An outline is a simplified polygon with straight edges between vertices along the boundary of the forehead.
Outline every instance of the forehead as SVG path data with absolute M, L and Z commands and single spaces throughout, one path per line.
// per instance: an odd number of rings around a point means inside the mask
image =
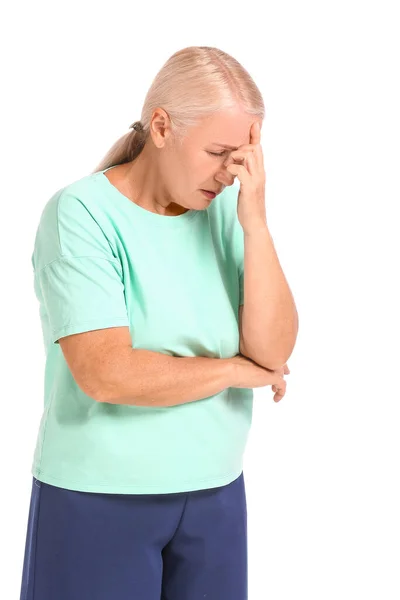
M 207 144 L 221 145 L 235 151 L 239 146 L 250 143 L 250 130 L 252 123 L 258 120 L 253 115 L 249 115 L 239 110 L 219 112 L 202 120 L 199 132 L 202 141 Z

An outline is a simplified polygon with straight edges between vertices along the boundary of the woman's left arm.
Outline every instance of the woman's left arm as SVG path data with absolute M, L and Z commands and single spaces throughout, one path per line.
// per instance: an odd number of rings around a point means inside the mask
M 267 223 L 265 203 L 265 174 L 262 150 L 260 142 L 261 125 L 255 121 L 250 128 L 250 143 L 239 147 L 236 151 L 231 152 L 225 164 L 227 171 L 240 179 L 237 209 L 238 219 L 244 231 L 244 302 L 240 322 L 240 352 L 264 367 L 275 370 L 283 366 L 293 351 L 298 331 L 298 315 L 293 297 L 280 264 Z
M 296 341 L 298 330 L 298 314 L 292 294 L 279 262 L 267 225 L 247 232 L 244 236 L 244 302 L 241 317 L 240 330 L 240 352 L 264 367 L 275 370 L 283 366 L 287 361 L 293 350 Z

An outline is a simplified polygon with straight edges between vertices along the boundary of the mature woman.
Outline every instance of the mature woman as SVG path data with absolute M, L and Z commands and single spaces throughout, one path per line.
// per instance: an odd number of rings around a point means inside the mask
M 277 402 L 285 393 L 286 362 L 293 349 L 297 332 L 297 311 L 278 261 L 266 221 L 264 197 L 265 177 L 259 140 L 264 108 L 262 96 L 249 74 L 235 59 L 214 47 L 192 47 L 176 52 L 159 71 L 145 99 L 141 119 L 116 143 L 94 172 L 57 191 L 46 203 L 38 226 L 32 260 L 46 354 L 44 407 L 32 467 L 33 480 L 20 599 L 51 600 L 246 600 L 247 596 L 247 518 L 242 459 L 252 418 L 253 388 L 271 385 Z M 237 176 L 241 189 L 232 185 Z

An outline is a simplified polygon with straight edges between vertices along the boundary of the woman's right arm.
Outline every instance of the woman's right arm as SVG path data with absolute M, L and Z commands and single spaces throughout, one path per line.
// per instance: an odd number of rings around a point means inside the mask
M 130 334 L 129 327 L 115 327 L 85 332 L 60 338 L 59 342 L 67 363 L 77 384 L 87 395 L 100 402 L 145 406 L 171 406 L 203 399 L 218 393 L 228 387 L 258 387 L 275 384 L 281 387 L 285 385 L 284 379 L 274 371 L 269 370 L 240 355 L 230 358 L 188 357 L 176 357 L 148 350 L 133 348 Z

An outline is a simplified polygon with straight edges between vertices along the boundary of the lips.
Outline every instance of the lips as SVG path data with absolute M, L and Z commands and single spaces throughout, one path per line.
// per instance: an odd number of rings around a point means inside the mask
M 212 199 L 213 197 L 214 199 L 217 194 L 217 193 L 212 191 L 206 190 L 201 190 L 206 196 L 207 194 L 207 197 Z

